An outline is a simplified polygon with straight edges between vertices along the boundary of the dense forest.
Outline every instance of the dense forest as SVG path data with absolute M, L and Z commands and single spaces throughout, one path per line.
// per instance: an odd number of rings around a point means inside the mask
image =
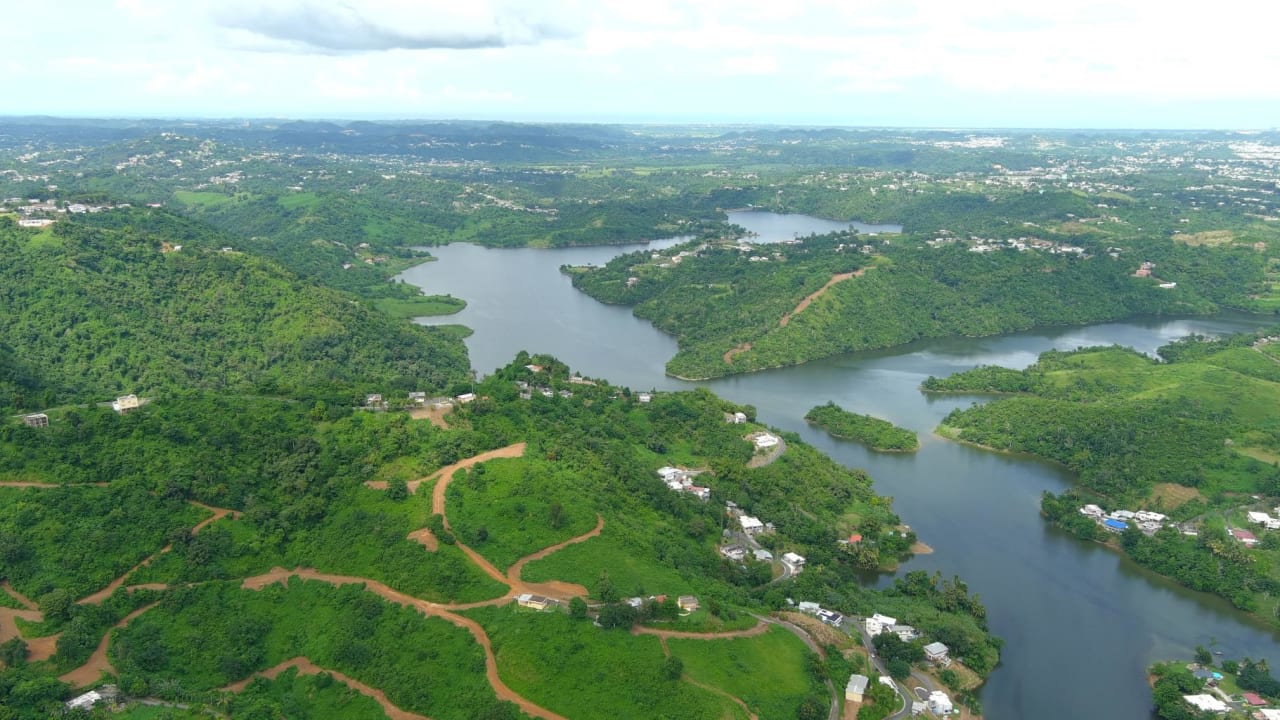
M 1094 322 L 1138 315 L 1196 314 L 1245 303 L 1242 289 L 1262 280 L 1262 259 L 1254 252 L 1170 247 L 1160 266 L 1171 268 L 1163 277 L 1179 282 L 1176 288 L 1161 288 L 1155 279 L 1132 277 L 1139 260 L 1105 255 L 1090 257 L 1007 248 L 985 253 L 969 252 L 962 243 L 919 247 L 907 239 L 886 241 L 843 233 L 804 239 L 800 245 L 757 246 L 748 253 L 723 245 L 679 247 L 666 254 L 692 253 L 680 261 L 634 253 L 616 258 L 603 268 L 572 269 L 573 284 L 599 300 L 636 306 L 634 312 L 677 338 L 681 350 L 666 366 L 669 373 L 683 377 L 704 378 L 798 363 L 843 352 L 892 346 L 927 337 L 989 335 L 1041 326 Z
M 1250 549 L 1228 533 L 1245 525 L 1245 511 L 1272 507 L 1280 496 L 1280 472 L 1272 461 L 1280 451 L 1277 421 L 1280 404 L 1280 363 L 1266 332 L 1241 334 L 1213 340 L 1193 336 L 1162 347 L 1154 359 L 1125 348 L 1105 347 L 1043 353 L 1038 362 L 1022 371 L 985 367 L 924 383 L 925 391 L 1014 394 L 950 413 L 939 431 L 952 437 L 988 447 L 1030 453 L 1060 462 L 1079 474 L 1080 489 L 1060 496 L 1046 495 L 1041 508 L 1046 518 L 1087 539 L 1116 538 L 1078 510 L 1088 502 L 1110 509 L 1151 509 L 1178 521 L 1144 532 L 1131 525 L 1117 536 L 1118 546 L 1136 561 L 1193 588 L 1222 595 L 1238 606 L 1278 622 L 1275 609 L 1280 600 L 1280 537 L 1257 527 L 1262 542 Z
M 834 437 L 852 440 L 865 444 L 872 449 L 882 451 L 905 452 L 916 451 L 919 447 L 919 440 L 914 432 L 898 427 L 887 421 L 872 416 L 853 413 L 839 407 L 832 401 L 825 405 L 813 407 L 805 416 L 805 420 L 822 428 Z
M 351 404 L 366 391 L 442 390 L 467 377 L 468 364 L 463 344 L 445 335 L 393 319 L 346 295 L 307 283 L 268 260 L 238 250 L 216 231 L 162 211 L 114 212 L 113 229 L 95 223 L 61 222 L 39 231 L 17 228 L 11 220 L 0 219 L 0 253 L 11 260 L 0 267 L 0 303 L 15 310 L 0 317 L 0 409 L 37 410 L 70 403 L 100 403 L 131 392 L 147 396 L 204 390 L 244 394 L 278 395 Z

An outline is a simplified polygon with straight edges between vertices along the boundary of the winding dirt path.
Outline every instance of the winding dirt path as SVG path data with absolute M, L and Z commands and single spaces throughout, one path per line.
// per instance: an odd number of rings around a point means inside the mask
M 13 588 L 9 581 L 5 580 L 0 585 L 0 587 L 28 610 L 38 610 L 38 605 L 32 600 L 23 595 Z
M 746 713 L 750 720 L 759 720 L 758 716 L 752 712 L 743 700 L 730 694 L 722 689 L 699 682 L 693 679 L 685 672 L 681 677 L 682 680 L 694 686 L 708 691 L 726 698 L 738 705 Z M 661 647 L 665 656 L 670 657 L 671 653 L 667 641 L 667 635 L 658 635 Z M 766 626 L 762 623 L 752 630 L 754 630 Z M 722 635 L 719 637 L 728 637 L 728 635 Z
M 379 703 L 390 720 L 432 720 L 426 716 L 404 710 L 390 702 L 385 693 L 362 683 L 340 672 L 319 667 L 305 657 L 295 657 L 266 670 L 257 673 L 241 681 L 222 688 L 223 691 L 242 692 L 254 678 L 259 676 L 274 679 L 287 669 L 296 668 L 300 674 L 316 675 L 326 673 L 360 693 L 372 698 Z
M 109 659 L 107 653 L 111 635 L 110 629 L 104 636 L 95 650 L 85 664 L 63 675 L 59 679 L 77 688 L 86 686 L 98 681 L 104 671 L 115 675 L 116 671 Z M 160 602 L 156 602 L 144 606 L 132 612 L 116 624 L 113 629 L 122 628 L 129 624 L 132 620 L 155 607 Z
M 486 677 L 499 699 L 514 703 L 527 714 L 546 720 L 568 720 L 562 716 L 548 710 L 517 694 L 503 682 L 498 673 L 496 658 L 486 631 L 475 621 L 453 613 L 450 609 L 461 609 L 489 604 L 498 604 L 508 601 L 506 597 L 469 605 L 443 605 L 422 600 L 395 590 L 382 583 L 368 579 L 320 573 L 311 569 L 286 570 L 282 568 L 275 568 L 270 573 L 246 579 L 241 586 L 246 589 L 259 590 L 268 585 L 283 581 L 292 576 L 327 582 L 336 586 L 348 584 L 363 584 L 367 591 L 375 593 L 387 601 L 417 610 L 425 615 L 438 617 L 469 631 L 484 650 L 486 658 Z
M 779 322 L 779 327 L 786 327 L 789 323 L 791 318 L 799 314 L 836 284 L 849 279 L 862 276 L 872 266 L 868 266 L 853 272 L 836 274 L 822 287 L 803 299 L 792 311 L 783 315 Z
M 752 343 L 746 342 L 732 348 L 724 353 L 722 357 L 723 361 L 727 364 L 732 364 L 733 360 L 736 355 L 750 351 L 752 348 Z
M 577 596 L 582 597 L 589 595 L 589 590 L 581 585 L 560 581 L 550 581 L 538 583 L 524 581 L 521 576 L 524 568 L 528 563 L 542 559 L 569 546 L 580 543 L 600 535 L 604 526 L 604 518 L 597 512 L 597 524 L 592 530 L 519 559 L 507 570 L 506 581 L 514 591 L 527 592 L 555 597 L 565 598 Z
M 149 565 L 158 557 L 171 551 L 172 544 L 165 546 L 158 552 L 146 558 L 102 589 L 78 601 L 78 604 L 99 605 L 114 593 L 116 589 L 120 588 L 128 578 L 141 568 Z M 229 509 L 217 508 L 194 501 L 188 500 L 189 504 L 211 512 L 212 515 L 194 526 L 191 532 L 193 536 L 209 525 L 229 515 L 234 519 L 240 517 L 241 513 Z M 135 588 L 165 589 L 164 584 L 152 583 L 130 587 Z
M 433 493 L 433 513 L 442 514 L 444 505 L 443 492 L 457 470 L 469 467 L 496 458 L 520 457 L 524 454 L 526 443 L 521 442 L 502 448 L 485 452 L 441 468 L 425 476 L 406 483 L 409 494 L 415 495 L 422 484 L 435 478 L 440 478 Z M 388 486 L 388 481 L 367 481 L 363 484 L 371 489 L 386 490 Z
M 765 621 L 761 620 L 754 627 L 744 630 L 710 633 L 704 633 L 684 631 L 675 631 L 639 626 L 633 626 L 632 635 L 650 635 L 665 639 L 679 639 L 712 640 L 727 639 L 758 636 L 764 634 L 771 625 Z

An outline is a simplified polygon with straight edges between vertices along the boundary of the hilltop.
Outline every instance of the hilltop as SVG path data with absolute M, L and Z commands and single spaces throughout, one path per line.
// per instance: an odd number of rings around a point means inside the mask
M 12 220 L 0 217 L 0 252 L 9 260 L 0 267 L 0 305 L 11 309 L 0 316 L 0 406 L 32 411 L 65 404 L 104 402 L 124 394 L 182 393 L 197 390 L 350 402 L 368 389 L 441 390 L 467 378 L 468 364 L 463 343 L 446 335 L 390 318 L 348 294 L 307 283 L 271 260 L 242 249 L 235 240 L 200 223 L 157 209 L 125 209 L 99 215 L 68 218 L 41 229 L 19 228 Z

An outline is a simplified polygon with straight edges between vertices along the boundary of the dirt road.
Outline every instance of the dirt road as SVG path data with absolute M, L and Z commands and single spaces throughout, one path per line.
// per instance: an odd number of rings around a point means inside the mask
M 296 668 L 300 674 L 316 675 L 326 673 L 360 693 L 372 698 L 379 703 L 390 720 L 431 720 L 426 716 L 406 711 L 391 703 L 383 692 L 362 683 L 340 672 L 321 668 L 305 657 L 295 657 L 243 680 L 225 687 L 223 691 L 242 692 L 254 678 L 260 676 L 273 679 L 289 668 Z
M 667 639 L 717 640 L 758 636 L 766 632 L 769 627 L 768 623 L 762 621 L 753 627 L 745 630 L 708 633 L 664 630 L 640 626 L 633 626 L 632 635 L 649 635 Z
M 242 585 L 245 589 L 258 590 L 271 584 L 284 581 L 289 577 L 294 576 L 341 585 L 356 583 L 364 585 L 367 591 L 375 593 L 389 602 L 416 609 L 425 615 L 438 617 L 469 631 L 484 650 L 486 657 L 486 676 L 498 697 L 516 704 L 527 714 L 546 720 L 568 720 L 562 716 L 545 709 L 519 695 L 505 685 L 498 673 L 496 658 L 488 636 L 484 629 L 475 621 L 453 613 L 450 609 L 462 609 L 464 606 L 448 606 L 421 600 L 395 590 L 379 582 L 361 578 L 320 573 L 311 569 L 286 570 L 282 568 L 275 568 L 270 573 L 246 579 Z M 506 602 L 507 598 L 501 598 L 481 604 L 497 604 Z
M 108 658 L 107 652 L 111 633 L 109 630 L 101 640 L 98 646 L 85 664 L 63 675 L 59 679 L 77 688 L 83 687 L 98 681 L 103 672 L 117 674 L 115 669 Z M 126 627 L 131 621 L 159 604 L 155 602 L 142 607 L 132 612 L 115 625 L 113 629 Z

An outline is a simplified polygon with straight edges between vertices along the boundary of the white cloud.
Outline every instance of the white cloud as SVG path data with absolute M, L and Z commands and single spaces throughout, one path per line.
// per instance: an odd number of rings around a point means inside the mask
M 751 55 L 725 57 L 720 64 L 720 71 L 725 75 L 746 76 L 760 76 L 777 74 L 779 68 L 777 58 L 773 55 L 755 54 Z

